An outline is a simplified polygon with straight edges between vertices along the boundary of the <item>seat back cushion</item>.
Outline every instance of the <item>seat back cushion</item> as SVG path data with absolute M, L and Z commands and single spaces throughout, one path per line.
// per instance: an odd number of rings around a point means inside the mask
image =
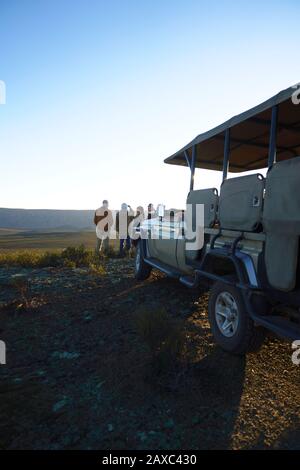
M 254 174 L 225 180 L 221 186 L 219 205 L 219 219 L 221 228 L 234 230 L 247 231 L 251 232 L 257 230 L 261 222 L 265 180 L 261 174 Z
M 216 216 L 218 207 L 218 192 L 216 188 L 207 189 L 191 191 L 190 192 L 187 198 L 187 203 L 193 206 L 196 206 L 196 204 L 204 204 L 204 227 L 211 227 L 215 224 L 216 220 Z M 193 216 L 192 226 L 194 231 L 195 227 L 196 221 L 195 222 L 196 212 L 195 207 L 194 207 L 192 212 Z
M 202 230 L 202 227 L 199 226 L 199 222 L 204 223 L 205 228 L 211 227 L 215 224 L 217 215 L 218 203 L 218 192 L 216 188 L 211 188 L 207 189 L 191 191 L 190 192 L 187 198 L 187 205 L 192 206 L 185 212 L 186 222 L 189 225 L 191 221 L 186 219 L 192 216 L 192 224 L 188 226 L 190 227 L 195 234 L 197 230 Z M 192 260 L 198 259 L 199 254 L 199 250 L 185 250 L 186 258 Z M 204 206 L 203 210 L 204 220 L 196 221 L 196 204 L 200 204 Z
M 266 188 L 263 215 L 263 226 L 266 233 L 266 243 L 265 256 L 266 270 L 269 283 L 275 288 L 285 291 L 289 291 L 294 289 L 296 282 L 300 228 L 300 156 L 289 160 L 276 163 L 268 172 L 266 182 Z
M 293 234 L 297 233 L 300 234 L 300 157 L 299 157 L 277 163 L 268 171 L 266 182 L 266 187 L 264 208 L 263 215 L 263 224 L 266 231 L 270 230 L 282 233 Z

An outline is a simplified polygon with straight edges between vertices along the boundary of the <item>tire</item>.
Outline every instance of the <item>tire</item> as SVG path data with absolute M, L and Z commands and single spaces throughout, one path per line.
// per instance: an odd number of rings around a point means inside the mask
M 265 330 L 261 327 L 256 327 L 253 321 L 250 317 L 246 309 L 242 295 L 239 289 L 224 282 L 218 281 L 213 286 L 211 290 L 208 307 L 208 315 L 212 333 L 217 344 L 226 351 L 238 355 L 243 355 L 249 352 L 257 351 L 263 343 L 265 336 Z
M 136 248 L 135 259 L 135 278 L 138 280 L 145 280 L 149 277 L 151 273 L 152 267 L 145 262 L 143 256 L 142 252 L 141 241 L 140 240 L 137 244 Z

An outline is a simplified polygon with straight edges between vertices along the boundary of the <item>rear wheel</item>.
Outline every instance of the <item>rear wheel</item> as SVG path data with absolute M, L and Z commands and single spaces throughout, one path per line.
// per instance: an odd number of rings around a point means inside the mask
M 135 278 L 138 280 L 143 280 L 147 279 L 150 275 L 152 268 L 151 266 L 144 261 L 141 244 L 141 240 L 137 244 L 136 248 L 135 259 Z
M 246 309 L 240 290 L 234 286 L 219 281 L 214 284 L 210 294 L 208 312 L 210 325 L 216 343 L 225 350 L 234 354 L 245 354 L 245 353 L 258 350 L 264 340 L 265 334 L 265 330 L 261 327 L 256 327 L 253 321 L 250 317 Z

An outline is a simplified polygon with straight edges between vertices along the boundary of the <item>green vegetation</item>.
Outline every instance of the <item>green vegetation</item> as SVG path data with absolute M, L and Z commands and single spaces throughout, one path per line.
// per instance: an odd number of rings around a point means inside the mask
M 105 271 L 103 267 L 103 257 L 96 256 L 94 251 L 96 240 L 94 231 L 70 232 L 66 232 L 50 231 L 46 232 L 14 230 L 10 229 L 0 229 L 0 266 L 15 266 L 27 268 L 32 268 L 55 267 L 59 268 L 64 267 L 74 268 L 83 267 L 88 267 L 90 272 L 97 275 L 102 275 Z M 109 256 L 115 256 L 115 241 L 111 240 L 111 252 Z
M 27 268 L 32 268 L 55 267 L 59 268 L 64 267 L 74 268 L 83 267 L 89 267 L 93 273 L 102 274 L 104 273 L 104 269 L 102 265 L 102 259 L 98 256 L 96 256 L 93 250 L 89 250 L 84 247 L 84 244 L 77 247 L 70 247 L 58 252 L 52 252 L 46 251 L 44 252 L 32 250 L 22 251 L 11 251 L 0 253 L 0 266 L 19 266 Z

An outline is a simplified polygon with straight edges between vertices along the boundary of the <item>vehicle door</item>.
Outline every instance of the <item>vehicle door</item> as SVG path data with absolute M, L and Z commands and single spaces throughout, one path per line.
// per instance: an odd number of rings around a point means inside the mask
M 177 259 L 176 255 L 178 222 L 169 214 L 170 211 L 166 212 L 163 208 L 159 207 L 158 210 L 159 214 L 153 222 L 152 239 L 151 238 L 152 256 L 158 260 L 170 266 L 177 268 Z

